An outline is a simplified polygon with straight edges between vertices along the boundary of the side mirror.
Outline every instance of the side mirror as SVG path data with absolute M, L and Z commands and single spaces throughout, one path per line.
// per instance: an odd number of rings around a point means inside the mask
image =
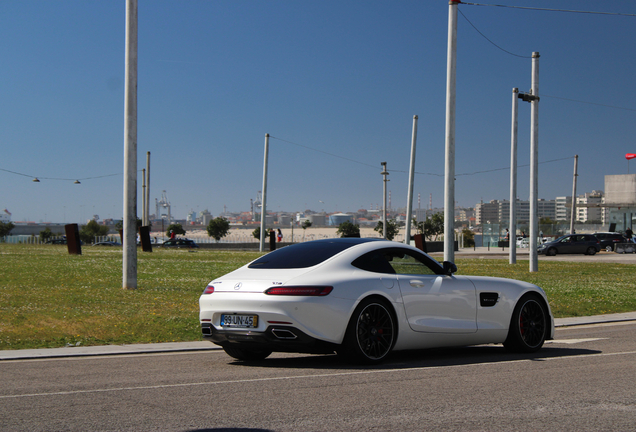
M 445 261 L 441 264 L 443 264 L 444 274 L 449 276 L 456 272 L 457 272 L 457 267 L 454 263 L 447 261 Z

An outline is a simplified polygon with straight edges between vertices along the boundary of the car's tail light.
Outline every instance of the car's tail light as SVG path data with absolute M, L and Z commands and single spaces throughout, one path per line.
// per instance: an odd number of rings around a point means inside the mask
M 212 294 L 214 291 L 214 286 L 212 285 L 208 285 L 204 290 L 202 294 Z
M 299 296 L 326 296 L 333 290 L 332 286 L 280 286 L 276 287 L 272 287 L 263 292 L 267 295 L 276 295 Z

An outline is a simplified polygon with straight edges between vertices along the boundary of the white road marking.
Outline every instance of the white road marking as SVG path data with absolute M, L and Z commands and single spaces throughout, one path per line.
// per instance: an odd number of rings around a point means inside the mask
M 478 366 L 488 366 L 526 362 L 550 361 L 614 356 L 623 355 L 636 355 L 636 351 L 630 351 L 629 352 L 586 354 L 568 356 L 540 358 L 494 362 L 475 363 L 463 365 L 432 366 L 412 368 L 369 370 L 347 372 L 305 375 L 244 379 L 220 381 L 213 381 L 146 386 L 111 388 L 67 391 L 44 393 L 38 393 L 15 395 L 0 395 L 0 399 L 15 399 L 25 397 L 32 397 L 66 395 L 115 392 L 120 391 L 143 390 L 176 388 L 180 388 L 209 385 L 217 385 L 292 380 L 339 377 L 361 375 L 422 371 L 433 370 L 441 368 L 458 368 Z
M 607 338 L 582 338 L 580 339 L 567 339 L 555 340 L 545 341 L 545 344 L 574 344 L 588 342 L 609 339 Z

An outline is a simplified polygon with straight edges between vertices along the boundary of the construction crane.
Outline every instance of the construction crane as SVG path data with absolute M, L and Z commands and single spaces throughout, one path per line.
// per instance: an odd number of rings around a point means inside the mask
M 166 218 L 168 223 L 172 222 L 171 215 L 171 207 L 170 203 L 167 198 L 166 192 L 164 189 L 162 192 L 161 200 L 155 199 L 156 203 L 156 218 L 161 219 Z

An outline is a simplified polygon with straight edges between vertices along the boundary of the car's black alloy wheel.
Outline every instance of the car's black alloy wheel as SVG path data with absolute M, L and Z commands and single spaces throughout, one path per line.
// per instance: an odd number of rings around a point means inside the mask
M 504 345 L 508 350 L 515 352 L 535 352 L 541 348 L 545 340 L 548 326 L 547 319 L 547 311 L 542 301 L 535 295 L 526 295 L 520 299 L 516 306 L 512 317 L 508 335 Z
M 356 309 L 348 326 L 344 341 L 338 353 L 350 361 L 361 363 L 379 363 L 390 353 L 395 343 L 397 330 L 394 317 L 389 306 L 382 301 L 372 300 L 364 300 Z

